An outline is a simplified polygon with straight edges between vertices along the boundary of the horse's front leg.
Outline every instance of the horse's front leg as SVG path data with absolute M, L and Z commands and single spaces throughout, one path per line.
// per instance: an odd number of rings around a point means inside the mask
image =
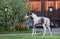
M 36 34 L 36 25 L 34 29 L 35 29 L 35 36 Z
M 35 33 L 36 34 L 35 24 L 33 24 L 32 35 L 32 37 Z
M 32 30 L 32 37 L 34 34 L 34 27 Z

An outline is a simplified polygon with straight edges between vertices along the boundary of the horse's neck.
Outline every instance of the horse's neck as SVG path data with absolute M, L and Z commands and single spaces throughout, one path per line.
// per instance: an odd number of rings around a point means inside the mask
M 36 20 L 42 19 L 42 17 L 37 17 L 37 15 L 33 13 L 33 19 Z
M 33 17 L 32 15 L 33 19 L 37 19 L 38 18 L 37 15 L 33 13 Z

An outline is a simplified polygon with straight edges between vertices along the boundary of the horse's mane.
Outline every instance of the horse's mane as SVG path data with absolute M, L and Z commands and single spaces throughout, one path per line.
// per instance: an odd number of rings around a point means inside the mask
M 31 14 L 36 16 L 38 16 L 34 13 Z

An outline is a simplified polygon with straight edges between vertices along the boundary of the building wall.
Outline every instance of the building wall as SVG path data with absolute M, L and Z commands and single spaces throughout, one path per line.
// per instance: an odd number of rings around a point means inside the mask
M 31 10 L 34 10 L 41 11 L 41 2 L 35 1 L 36 2 L 32 1 L 30 3 L 29 1 L 29 6 Z
M 33 10 L 41 11 L 41 4 L 42 6 L 41 1 L 30 1 L 29 4 L 30 9 Z M 55 9 L 60 9 L 60 1 L 54 1 L 56 2 L 52 1 L 45 1 L 45 6 L 44 6 L 46 11 L 48 11 L 48 8 L 51 4 L 54 8 L 55 6 Z
M 57 9 L 60 9 L 60 1 L 57 1 Z
M 45 3 L 45 7 L 46 11 L 48 11 L 48 7 L 51 6 L 56 7 L 54 5 L 54 1 L 46 1 Z

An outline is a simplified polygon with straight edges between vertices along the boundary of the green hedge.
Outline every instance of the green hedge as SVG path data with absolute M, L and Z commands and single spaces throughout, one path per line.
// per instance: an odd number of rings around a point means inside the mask
M 4 14 L 5 16 L 4 7 L 7 6 L 8 6 L 7 19 L 7 26 L 13 26 L 11 25 L 16 26 L 14 25 L 18 22 L 20 22 L 20 23 L 24 21 L 24 17 L 27 12 L 28 10 L 29 12 L 29 8 L 25 6 L 27 5 L 25 4 L 27 4 L 29 0 L 0 0 L 0 27 L 5 27 L 5 18 Z

